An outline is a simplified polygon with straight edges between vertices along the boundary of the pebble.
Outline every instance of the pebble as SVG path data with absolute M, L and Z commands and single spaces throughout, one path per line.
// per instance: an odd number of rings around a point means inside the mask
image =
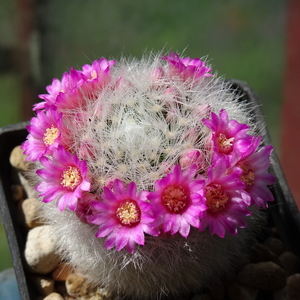
M 288 277 L 287 282 L 287 299 L 290 300 L 300 300 L 300 274 L 298 273 Z
M 50 294 L 43 299 L 44 300 L 64 300 L 64 298 L 58 293 L 54 292 Z
M 258 288 L 256 288 L 244 285 L 241 284 L 236 282 L 228 288 L 227 293 L 230 299 L 231 300 L 255 300 L 258 294 Z
M 46 274 L 54 270 L 58 266 L 60 262 L 60 258 L 55 252 L 55 238 L 49 234 L 50 225 L 44 225 L 33 228 L 29 231 L 25 248 L 25 258 L 28 265 L 31 271 L 35 273 Z
M 257 243 L 252 247 L 251 247 L 249 252 L 250 260 L 251 263 L 257 263 L 261 262 L 272 261 L 277 264 L 280 265 L 281 265 L 281 263 L 279 257 L 274 253 L 266 246 L 262 244 L 258 243 Z
M 265 290 L 276 290 L 280 289 L 284 287 L 286 283 L 286 274 L 284 270 L 279 266 L 273 262 L 269 261 L 269 262 L 252 263 L 245 266 L 238 274 L 238 281 L 242 284 L 251 286 Z
M 68 275 L 74 272 L 73 268 L 66 263 L 64 262 L 62 262 L 52 273 L 51 275 L 54 280 L 57 281 L 66 281 Z
M 19 201 L 23 199 L 24 199 L 25 193 L 23 186 L 18 184 L 15 184 L 11 186 L 12 197 L 14 201 L 18 202 Z
M 95 295 L 90 298 L 89 300 L 118 300 L 118 298 L 113 296 L 107 289 L 98 287 L 95 292 Z
M 27 228 L 31 229 L 35 227 L 43 225 L 43 221 L 41 217 L 39 217 L 38 210 L 39 201 L 35 198 L 29 198 L 25 200 L 21 203 L 21 207 L 22 213 L 20 213 L 20 221 L 26 224 Z
M 73 297 L 87 296 L 90 292 L 90 286 L 87 282 L 85 278 L 77 274 L 73 273 L 67 276 L 66 283 L 66 289 L 68 294 Z
M 19 148 L 21 147 L 20 146 L 16 146 L 11 152 L 9 160 L 11 165 L 15 168 L 20 171 L 27 171 L 29 168 L 30 163 L 27 161 L 26 160 L 26 155 L 23 154 L 23 150 Z
M 279 256 L 285 251 L 286 251 L 286 247 L 285 246 L 280 239 L 273 237 L 269 237 L 265 240 L 264 245 L 267 247 L 274 253 Z
M 283 268 L 286 272 L 287 276 L 289 276 L 299 272 L 300 268 L 300 261 L 298 257 L 293 253 L 289 251 L 285 251 L 285 252 L 281 254 L 279 258 L 282 266 Z
M 33 276 L 32 275 L 31 280 L 36 290 L 40 295 L 45 296 L 46 296 L 54 292 L 54 280 L 51 278 L 40 276 Z
M 279 290 L 274 291 L 273 296 L 273 300 L 287 300 L 286 295 L 286 288 L 286 287 Z

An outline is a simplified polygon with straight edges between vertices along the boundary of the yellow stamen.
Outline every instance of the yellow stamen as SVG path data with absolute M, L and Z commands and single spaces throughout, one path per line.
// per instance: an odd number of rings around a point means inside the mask
M 205 193 L 206 199 L 206 204 L 208 208 L 209 211 L 215 213 L 220 211 L 224 209 L 229 199 L 229 196 L 223 191 L 221 186 L 216 184 L 216 185 L 207 186 L 206 189 L 206 195 Z
M 225 136 L 226 135 L 222 133 L 218 136 L 217 141 L 219 150 L 221 153 L 228 154 L 232 151 L 234 138 L 228 138 Z
M 47 128 L 45 133 L 44 134 L 44 139 L 43 137 L 44 144 L 48 146 L 53 144 L 59 135 L 60 132 L 59 132 L 58 128 L 53 125 L 52 124 L 51 128 Z
M 251 187 L 254 183 L 255 179 L 255 172 L 251 167 L 250 165 L 245 162 L 241 162 L 243 163 L 239 163 L 238 166 L 240 168 L 244 171 L 243 172 L 240 178 L 245 183 L 247 187 Z
M 116 215 L 122 225 L 131 227 L 135 225 L 140 222 L 141 214 L 141 213 L 140 209 L 135 200 L 130 199 L 125 199 L 127 200 L 123 200 L 119 206 L 116 211 Z
M 72 190 L 72 191 L 76 189 L 79 184 L 81 183 L 82 179 L 80 170 L 76 167 L 72 166 L 69 166 L 68 168 L 63 171 L 61 185 L 66 188 Z
M 172 186 L 168 186 L 163 190 L 162 195 L 162 202 L 165 207 L 172 213 L 179 214 L 183 212 L 183 211 L 186 207 L 189 201 L 189 195 L 185 189 L 182 186 L 178 185 L 170 185 Z
M 91 73 L 91 79 L 89 79 L 90 81 L 97 78 L 98 76 L 96 71 L 94 69 Z

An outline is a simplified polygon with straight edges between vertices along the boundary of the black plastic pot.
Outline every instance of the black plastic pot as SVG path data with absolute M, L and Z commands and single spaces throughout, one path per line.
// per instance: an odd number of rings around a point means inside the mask
M 25 269 L 25 265 L 23 256 L 27 234 L 25 230 L 18 224 L 17 219 L 16 203 L 13 200 L 11 188 L 12 184 L 17 184 L 17 176 L 10 164 L 9 159 L 10 154 L 14 147 L 20 145 L 25 139 L 28 134 L 26 128 L 25 130 L 26 123 L 18 123 L 20 124 L 10 125 L 0 129 L 0 181 L 0 204 L 2 221 L 4 225 L 12 257 L 15 272 L 19 288 L 20 294 L 22 300 L 30 300 L 36 298 L 35 292 L 31 286 L 29 279 L 30 274 Z
M 1 213 L 7 236 L 13 260 L 14 267 L 19 287 L 21 298 L 25 300 L 33 299 L 37 296 L 29 281 L 30 274 L 26 269 L 23 256 L 26 240 L 26 232 L 17 222 L 16 205 L 12 198 L 11 185 L 16 183 L 16 179 L 15 172 L 10 165 L 9 160 L 10 153 L 15 146 L 19 145 L 25 140 L 27 133 L 25 127 L 26 123 L 7 126 L 0 129 L 0 201 Z M 274 196 L 275 200 L 267 210 L 267 214 L 277 228 L 281 239 L 288 249 L 300 258 L 300 216 L 296 205 L 288 186 L 276 154 L 272 157 L 274 162 L 270 171 L 277 177 L 278 181 L 271 189 Z M 263 120 L 263 116 L 259 106 L 258 100 L 256 95 L 246 83 L 236 80 L 230 80 L 232 87 L 232 92 L 240 95 L 240 101 L 244 101 L 256 107 L 249 112 L 249 116 L 255 122 Z M 265 133 L 264 140 L 266 144 L 271 144 L 269 135 Z

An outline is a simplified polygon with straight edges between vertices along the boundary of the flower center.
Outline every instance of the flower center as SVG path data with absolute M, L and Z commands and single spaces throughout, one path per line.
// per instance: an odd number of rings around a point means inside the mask
M 44 139 L 43 137 L 44 144 L 48 146 L 53 144 L 59 135 L 60 132 L 59 132 L 58 128 L 52 125 L 51 128 L 47 128 L 45 133 L 44 134 Z
M 162 193 L 162 204 L 172 213 L 178 214 L 182 213 L 188 204 L 189 200 L 189 193 L 182 186 L 178 185 L 170 185 L 165 188 Z
M 61 185 L 66 188 L 72 190 L 72 191 L 76 189 L 79 184 L 81 183 L 82 179 L 80 170 L 76 167 L 72 166 L 69 166 L 68 168 L 63 171 Z
M 220 134 L 217 139 L 217 143 L 219 151 L 219 152 L 224 154 L 228 154 L 232 151 L 233 147 L 233 143 L 234 139 L 233 137 L 228 139 L 225 135 L 226 134 L 221 133 Z
M 248 163 L 242 162 L 238 164 L 238 167 L 242 169 L 243 172 L 240 178 L 246 185 L 246 187 L 250 187 L 254 184 L 255 180 L 255 172 Z
M 206 199 L 206 204 L 210 212 L 215 213 L 220 211 L 224 209 L 226 204 L 229 200 L 229 196 L 223 191 L 221 185 L 216 184 L 214 185 L 208 185 L 206 188 L 206 194 L 205 192 Z
M 138 223 L 140 222 L 141 216 L 141 211 L 138 205 L 135 200 L 130 199 L 126 199 L 121 202 L 118 207 L 116 211 L 116 216 L 121 223 L 121 224 L 125 226 L 132 227 Z

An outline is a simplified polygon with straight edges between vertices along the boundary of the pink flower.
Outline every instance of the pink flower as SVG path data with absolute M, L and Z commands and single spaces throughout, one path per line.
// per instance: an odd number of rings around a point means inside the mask
M 206 230 L 207 226 L 210 230 L 211 234 L 216 234 L 223 238 L 225 236 L 226 232 L 233 235 L 237 234 L 237 229 L 240 228 L 246 227 L 246 216 L 251 215 L 243 198 L 245 184 L 240 180 L 241 170 L 237 170 L 229 175 L 226 175 L 227 168 L 225 158 L 220 158 L 217 162 L 208 169 L 204 196 L 206 203 L 207 209 L 203 214 L 200 225 L 200 231 Z M 202 179 L 202 175 L 198 177 Z
M 62 80 L 54 79 L 53 80 L 51 85 L 46 87 L 46 89 L 49 94 L 42 94 L 38 97 L 46 101 L 41 102 L 34 105 L 34 110 L 37 110 L 47 108 L 48 106 L 55 105 L 57 106 L 57 100 L 62 96 L 71 93 L 73 98 L 76 93 L 75 92 L 79 93 L 78 89 L 84 82 L 84 76 L 78 71 L 72 68 L 71 67 L 70 73 L 65 72 L 62 77 Z
M 267 202 L 275 200 L 268 186 L 274 184 L 276 179 L 274 175 L 267 172 L 270 165 L 270 157 L 273 150 L 273 147 L 269 145 L 262 147 L 259 151 L 253 153 L 244 159 L 239 161 L 236 166 L 242 170 L 240 178 L 246 184 L 245 191 L 251 196 L 252 204 L 256 204 L 266 209 L 268 206 Z
M 203 62 L 200 58 L 196 58 L 192 59 L 188 57 L 184 58 L 179 57 L 178 53 L 171 52 L 169 56 L 162 56 L 161 58 L 169 63 L 169 72 L 172 77 L 177 76 L 183 80 L 183 81 L 187 81 L 188 79 L 192 79 L 197 81 L 202 77 L 209 77 L 213 75 L 208 72 L 211 72 L 211 68 L 207 67 L 204 61 Z
M 27 156 L 27 160 L 37 161 L 41 156 L 46 155 L 51 155 L 54 148 L 63 143 L 63 134 L 67 135 L 67 130 L 63 122 L 62 118 L 62 114 L 57 112 L 57 110 L 54 106 L 50 106 L 46 112 L 42 111 L 37 111 L 37 117 L 31 118 L 30 125 L 26 127 L 29 133 L 26 141 L 22 144 L 21 148 Z
M 193 180 L 197 170 L 197 166 L 195 164 L 183 171 L 182 171 L 178 164 L 173 168 L 173 173 L 169 173 L 165 178 L 156 181 L 154 185 L 155 191 L 150 193 L 147 197 L 150 201 L 153 207 L 154 215 L 156 216 L 158 225 L 162 224 L 162 228 L 164 232 L 170 231 L 172 235 L 178 232 L 183 236 L 187 238 L 191 226 L 199 228 L 200 224 L 200 217 L 206 208 L 206 207 L 202 198 L 204 182 L 203 180 Z
M 36 171 L 38 175 L 43 179 L 36 187 L 36 191 L 40 192 L 39 197 L 43 197 L 43 202 L 48 202 L 56 200 L 58 209 L 62 212 L 67 206 L 71 211 L 76 209 L 78 199 L 82 197 L 83 191 L 90 191 L 91 184 L 87 174 L 88 168 L 85 161 L 80 161 L 76 155 L 73 155 L 66 151 L 62 146 L 58 146 L 58 148 L 53 150 L 52 155 L 53 159 L 43 156 L 39 159 L 44 168 Z
M 155 236 L 158 236 L 158 229 L 153 226 L 152 223 L 154 219 L 151 212 L 151 205 L 146 201 L 146 197 L 149 192 L 145 191 L 137 192 L 135 183 L 131 182 L 126 188 L 120 180 L 116 179 L 112 190 L 104 186 L 104 191 L 101 197 L 103 201 L 95 202 L 91 202 L 91 204 L 96 211 L 94 215 L 88 218 L 88 222 L 100 226 L 95 236 L 99 238 L 106 237 L 105 246 L 108 250 L 114 247 L 119 251 L 124 248 L 130 253 L 133 253 L 135 244 L 144 245 L 145 241 L 145 233 Z
M 228 115 L 225 109 L 221 109 L 218 116 L 212 112 L 211 115 L 211 119 L 202 119 L 203 122 L 212 132 L 211 138 L 213 142 L 213 149 L 214 153 L 218 156 L 228 156 L 229 160 L 233 158 L 231 157 L 233 156 L 241 154 L 242 156 L 248 152 L 251 145 L 253 141 L 253 136 L 247 134 L 249 127 L 248 125 L 240 123 L 233 119 L 228 120 Z
M 98 88 L 98 89 L 102 87 L 109 81 L 110 77 L 110 68 L 114 65 L 116 61 L 114 60 L 107 61 L 105 58 L 100 58 L 102 59 L 96 60 L 90 65 L 87 64 L 82 67 L 82 72 L 86 79 L 86 81 L 91 82 L 97 84 L 95 85 L 91 85 L 91 88 Z

